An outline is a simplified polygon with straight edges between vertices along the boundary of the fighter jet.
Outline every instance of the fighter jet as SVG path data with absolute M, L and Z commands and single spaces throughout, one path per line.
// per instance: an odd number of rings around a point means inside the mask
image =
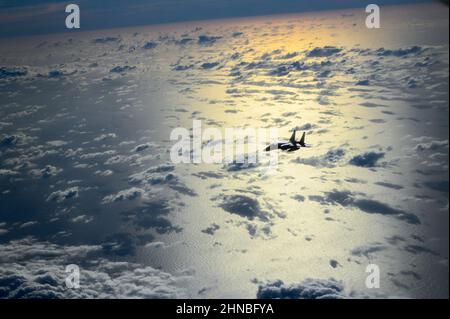
M 268 146 L 267 146 L 265 150 L 266 152 L 274 150 L 280 149 L 283 151 L 293 152 L 298 150 L 302 147 L 310 147 L 305 144 L 305 137 L 306 133 L 304 132 L 299 142 L 296 141 L 296 131 L 295 129 L 289 141 L 278 141 L 274 142 Z

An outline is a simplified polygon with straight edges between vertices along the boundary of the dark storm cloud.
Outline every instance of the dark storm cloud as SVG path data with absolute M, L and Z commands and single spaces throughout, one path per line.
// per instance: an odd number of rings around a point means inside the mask
M 357 0 L 347 0 L 331 2 L 327 0 L 308 1 L 304 0 L 227 0 L 220 1 L 198 0 L 131 0 L 127 1 L 113 0 L 106 2 L 99 0 L 77 0 L 81 10 L 81 27 L 86 30 L 92 29 L 186 21 L 223 18 L 228 17 L 251 16 L 286 13 L 361 7 L 362 9 L 367 5 L 367 1 Z M 40 33 L 61 32 L 67 31 L 64 25 L 66 15 L 64 9 L 68 2 L 60 0 L 29 0 L 15 1 L 9 0 L 0 2 L 0 36 L 27 35 Z M 422 0 L 380 0 L 377 5 L 424 2 Z M 402 55 L 411 53 L 385 50 L 378 53 L 384 55 Z M 329 50 L 325 52 L 312 52 L 319 55 L 334 53 Z
M 357 208 L 364 212 L 371 214 L 378 214 L 382 215 L 393 216 L 400 220 L 406 221 L 411 224 L 420 224 L 419 218 L 415 215 L 396 208 L 391 207 L 387 204 L 372 199 L 360 198 L 359 195 L 345 190 L 341 191 L 336 189 L 332 191 L 325 193 L 325 196 L 313 195 L 308 197 L 309 199 L 324 204 L 335 204 L 345 207 L 352 207 Z

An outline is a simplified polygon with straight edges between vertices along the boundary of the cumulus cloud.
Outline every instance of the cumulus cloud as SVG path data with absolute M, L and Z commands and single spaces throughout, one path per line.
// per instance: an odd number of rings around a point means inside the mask
M 344 149 L 337 148 L 339 149 L 333 149 L 324 154 L 319 156 L 315 156 L 307 158 L 299 157 L 293 160 L 293 162 L 306 165 L 318 167 L 333 167 L 337 165 L 342 159 L 346 154 Z
M 130 233 L 124 232 L 120 232 L 109 235 L 103 240 L 101 244 L 102 250 L 106 255 L 113 256 L 131 256 L 135 255 L 137 247 L 142 246 L 146 244 L 154 238 L 150 235 L 144 236 L 140 236 Z
M 301 126 L 297 126 L 295 129 L 295 130 L 300 131 L 305 131 L 313 129 L 317 127 L 317 125 L 310 123 L 305 123 L 305 124 Z
M 153 229 L 160 233 L 180 232 L 183 228 L 173 225 L 168 216 L 173 209 L 169 200 L 165 198 L 155 196 L 146 200 L 142 203 L 142 207 L 128 211 L 122 213 L 124 220 L 129 221 L 134 225 L 140 229 Z
M 354 156 L 349 162 L 352 165 L 362 167 L 373 167 L 377 166 L 378 161 L 384 157 L 386 153 L 380 152 L 368 152 L 361 155 Z
M 178 65 L 174 65 L 172 69 L 174 71 L 185 71 L 193 68 L 195 66 L 192 64 L 188 65 L 184 65 L 176 64 Z
M 22 228 L 27 228 L 38 224 L 38 222 L 36 221 L 30 221 L 26 222 L 20 225 L 19 228 L 24 229 Z
M 110 37 L 102 37 L 96 38 L 92 40 L 92 43 L 99 44 L 116 43 L 120 42 L 122 40 L 118 37 L 114 37 L 108 36 Z
M 207 70 L 212 69 L 219 65 L 221 63 L 217 62 L 206 62 L 201 65 L 201 67 L 202 69 Z
M 345 291 L 343 283 L 332 278 L 330 279 L 318 279 L 308 278 L 299 283 L 287 284 L 280 280 L 270 282 L 259 285 L 257 293 L 257 299 L 341 299 L 350 298 L 353 296 Z
M 243 161 L 239 160 L 233 160 L 232 162 L 224 164 L 224 168 L 228 171 L 231 172 L 235 172 L 252 169 L 256 168 L 261 165 L 258 162 L 254 163 L 250 161 L 249 162 L 247 157 Z
M 115 194 L 109 195 L 104 197 L 102 201 L 102 203 L 106 204 L 110 203 L 128 201 L 135 200 L 141 198 L 145 193 L 146 192 L 142 189 L 134 187 L 128 189 L 119 191 Z
M 404 188 L 403 186 L 387 182 L 376 182 L 375 184 L 383 187 L 390 188 L 395 190 L 399 190 Z
M 131 66 L 126 65 L 122 66 L 116 66 L 109 71 L 112 73 L 124 73 L 126 72 L 135 70 L 136 68 L 135 66 Z
M 321 48 L 319 47 L 317 47 L 310 51 L 307 55 L 309 57 L 328 57 L 336 54 L 342 51 L 342 49 L 336 47 L 330 46 L 325 46 Z
M 87 224 L 93 221 L 94 218 L 91 216 L 84 215 L 80 215 L 73 218 L 72 217 L 72 222 L 76 223 Z
M 182 46 L 190 43 L 194 41 L 194 39 L 186 37 L 183 37 L 183 38 L 176 40 L 173 42 L 177 45 L 181 45 Z
M 134 174 L 129 177 L 129 183 L 134 184 L 139 184 L 145 187 L 149 187 L 152 185 L 164 185 L 182 194 L 190 196 L 195 196 L 197 195 L 195 191 L 187 187 L 174 172 L 175 168 L 172 164 L 159 164 L 161 165 L 154 166 L 144 171 Z
M 65 190 L 61 190 L 53 192 L 48 196 L 47 201 L 54 201 L 58 203 L 60 203 L 70 199 L 73 199 L 78 198 L 80 190 L 78 186 L 74 186 L 76 187 L 72 187 Z
M 69 144 L 65 141 L 59 140 L 54 140 L 52 141 L 48 141 L 47 143 L 48 145 L 56 147 L 60 147 Z
M 269 71 L 268 74 L 268 75 L 273 76 L 285 76 L 289 74 L 291 69 L 292 68 L 286 65 L 280 65 L 282 66 L 278 66 L 274 69 Z
M 404 249 L 410 253 L 416 255 L 424 253 L 426 253 L 436 256 L 440 255 L 438 253 L 426 247 L 419 245 L 409 244 L 411 245 L 406 245 Z
M 67 298 L 71 299 L 114 298 L 178 298 L 185 297 L 185 292 L 181 287 L 180 283 L 188 277 L 182 276 L 176 277 L 160 270 L 134 263 L 115 261 L 94 257 L 102 251 L 102 247 L 93 245 L 69 246 L 64 246 L 46 242 L 40 242 L 31 238 L 27 238 L 0 245 L 0 261 L 2 265 L 0 272 L 0 298 L 62 299 Z M 73 263 L 80 267 L 80 289 L 67 289 L 65 283 L 66 276 L 65 267 Z
M 80 155 L 80 159 L 84 160 L 88 160 L 95 159 L 101 157 L 112 155 L 113 155 L 117 152 L 114 150 L 110 150 L 102 152 L 97 152 L 87 153 Z
M 148 49 L 147 50 L 156 48 L 159 45 L 155 42 L 150 41 L 146 43 L 145 43 L 142 48 L 144 49 Z
M 356 247 L 351 250 L 351 254 L 354 256 L 360 257 L 364 256 L 368 258 L 369 258 L 371 254 L 381 251 L 386 250 L 387 246 L 381 243 L 372 243 L 365 245 Z
M 371 82 L 367 79 L 363 80 L 359 80 L 356 84 L 356 85 L 361 86 L 368 86 L 370 83 Z M 360 104 L 363 105 L 363 103 Z
M 18 175 L 19 173 L 13 170 L 7 169 L 0 169 L 0 177 L 2 176 L 6 176 L 8 177 Z
M 305 197 L 303 195 L 297 194 L 292 197 L 292 198 L 299 202 L 303 202 L 305 201 Z
M 203 45 L 211 45 L 215 43 L 215 42 L 223 37 L 219 36 L 216 36 L 200 35 L 198 39 L 198 44 Z
M 414 150 L 418 152 L 429 151 L 440 151 L 440 150 L 444 151 L 448 151 L 449 145 L 449 144 L 448 140 L 435 140 L 431 141 L 417 144 L 414 148 Z
M 142 144 L 135 146 L 137 147 L 134 147 L 132 151 L 135 152 L 141 152 L 147 149 L 152 147 L 154 145 L 150 143 L 144 143 L 146 144 Z
M 230 213 L 239 215 L 239 216 L 247 218 L 250 220 L 257 218 L 264 221 L 268 220 L 267 212 L 264 212 L 261 208 L 258 200 L 245 195 L 221 195 L 221 201 L 219 207 Z
M 175 170 L 175 166 L 171 164 L 159 164 L 161 165 L 153 166 L 146 170 L 139 173 L 134 174 L 129 177 L 129 183 L 141 183 L 148 182 L 152 184 L 158 184 L 162 182 L 167 179 L 169 179 L 166 174 Z
M 30 171 L 30 174 L 35 177 L 40 178 L 48 178 L 53 176 L 57 176 L 59 174 L 64 170 L 62 169 L 51 165 L 47 165 L 42 169 L 34 169 Z
M 37 74 L 37 77 L 52 79 L 59 79 L 64 77 L 65 76 L 70 75 L 74 73 L 76 73 L 76 71 L 70 72 L 71 73 L 62 71 L 64 70 L 57 69 L 53 69 L 55 70 L 51 70 L 46 74 Z
M 0 140 L 0 148 L 3 147 L 12 147 L 18 145 L 24 145 L 33 139 L 33 138 L 23 134 L 15 134 L 11 135 L 3 135 L 1 139 Z
M 416 215 L 404 211 L 400 209 L 394 208 L 386 204 L 373 199 L 359 198 L 359 196 L 347 190 L 340 191 L 336 189 L 330 192 L 326 192 L 324 197 L 322 196 L 309 196 L 309 200 L 317 201 L 323 204 L 337 204 L 346 207 L 354 207 L 359 209 L 364 212 L 371 214 L 378 214 L 382 215 L 393 216 L 398 219 L 405 221 L 411 224 L 421 224 L 419 219 Z
M 113 139 L 117 137 L 118 136 L 114 133 L 109 133 L 107 134 L 102 134 L 95 138 L 94 137 L 94 141 L 103 141 L 107 139 Z
M 418 55 L 424 52 L 426 49 L 423 48 L 418 46 L 411 46 L 413 47 L 403 48 L 393 50 L 381 48 L 376 51 L 377 56 L 385 56 L 402 57 L 410 55 Z
M 95 174 L 99 176 L 105 177 L 108 176 L 113 175 L 114 172 L 111 170 L 106 170 L 102 171 L 98 170 L 99 171 L 95 171 Z
M 195 176 L 201 179 L 205 180 L 211 178 L 217 179 L 221 179 L 225 177 L 223 174 L 211 171 L 204 171 L 206 172 L 202 172 L 194 173 L 193 176 Z
M 22 77 L 26 75 L 27 75 L 28 72 L 26 68 L 20 67 L 0 67 L 0 79 L 14 78 L 18 77 Z
M 214 235 L 217 230 L 220 229 L 220 226 L 214 223 L 213 224 L 205 229 L 204 229 L 200 231 L 206 234 L 213 235 Z
M 28 105 L 19 111 L 11 113 L 10 113 L 4 117 L 5 120 L 18 119 L 20 119 L 34 114 L 39 112 L 40 110 L 44 108 L 43 106 L 33 105 Z

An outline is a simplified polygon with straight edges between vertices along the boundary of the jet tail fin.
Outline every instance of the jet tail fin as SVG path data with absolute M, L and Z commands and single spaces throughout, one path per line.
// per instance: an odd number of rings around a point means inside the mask
M 305 137 L 306 133 L 304 132 L 299 143 L 302 147 L 306 147 L 305 141 Z
M 295 145 L 296 141 L 296 130 L 294 130 L 292 135 L 289 141 L 294 145 Z

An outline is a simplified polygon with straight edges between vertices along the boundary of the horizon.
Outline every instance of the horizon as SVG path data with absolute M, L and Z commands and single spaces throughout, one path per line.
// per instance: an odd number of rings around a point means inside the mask
M 331 11 L 353 9 L 366 6 L 367 1 L 353 0 L 341 1 L 337 3 L 321 0 L 316 2 L 311 6 L 308 1 L 298 0 L 285 0 L 280 6 L 279 1 L 271 0 L 264 0 L 258 4 L 258 8 L 252 5 L 255 0 L 234 1 L 225 5 L 221 1 L 193 0 L 182 1 L 176 0 L 171 0 L 173 7 L 167 1 L 155 10 L 160 4 L 154 2 L 138 5 L 142 0 L 133 0 L 127 3 L 125 7 L 119 3 L 114 2 L 114 7 L 101 7 L 97 0 L 87 3 L 83 0 L 76 3 L 80 6 L 81 29 L 70 30 L 65 28 L 64 23 L 66 17 L 65 8 L 67 4 L 59 0 L 49 1 L 29 0 L 14 3 L 8 6 L 8 2 L 4 3 L 0 2 L 0 38 L 11 38 L 53 34 L 128 28 L 158 25 L 164 25 L 245 18 L 292 14 L 296 14 Z M 433 0 L 383 0 L 376 3 L 381 6 L 423 4 L 433 2 Z M 186 5 L 189 1 L 197 4 L 201 2 L 206 7 L 199 8 Z M 243 10 L 237 11 L 243 2 L 245 2 Z M 222 10 L 222 6 L 230 7 L 226 10 Z M 184 11 L 184 7 L 189 7 L 190 11 Z

